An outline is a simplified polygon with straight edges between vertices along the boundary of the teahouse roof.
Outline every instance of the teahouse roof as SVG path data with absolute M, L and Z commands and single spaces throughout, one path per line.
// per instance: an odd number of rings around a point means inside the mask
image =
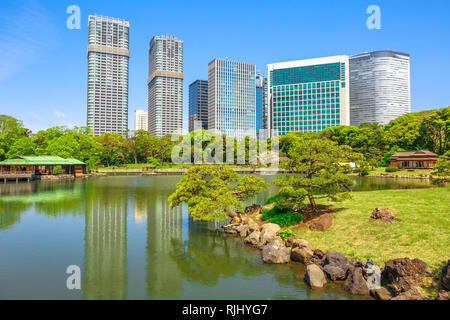
M 21 165 L 25 166 L 30 165 L 85 165 L 85 163 L 73 158 L 64 159 L 64 158 L 57 156 L 16 156 L 6 160 L 0 163 L 2 166 L 8 165 L 17 166 Z
M 413 160 L 420 161 L 426 159 L 437 160 L 438 156 L 438 155 L 428 150 L 418 150 L 414 151 L 401 151 L 397 152 L 390 157 L 390 160 Z

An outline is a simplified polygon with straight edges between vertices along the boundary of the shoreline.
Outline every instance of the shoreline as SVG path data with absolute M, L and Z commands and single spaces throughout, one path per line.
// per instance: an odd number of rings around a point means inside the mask
M 429 271 L 426 263 L 419 259 L 397 258 L 384 262 L 384 267 L 374 264 L 370 258 L 365 262 L 332 250 L 324 249 L 314 249 L 307 240 L 294 236 L 289 237 L 283 241 L 277 232 L 283 229 L 275 224 L 262 220 L 262 211 L 271 205 L 254 205 L 249 207 L 229 224 L 222 227 L 223 231 L 227 234 L 240 239 L 242 244 L 259 250 L 263 263 L 276 264 L 302 263 L 306 269 L 304 281 L 313 289 L 326 289 L 326 283 L 338 285 L 341 289 L 354 296 L 370 296 L 377 300 L 438 300 L 441 296 L 450 297 L 450 293 L 441 290 L 443 278 L 436 278 L 436 270 Z M 428 292 L 424 294 L 423 288 L 424 281 L 435 281 L 439 284 L 437 288 L 437 296 Z M 410 268 L 412 274 L 403 274 L 399 276 L 397 268 Z M 397 283 L 414 283 L 398 290 Z M 317 221 L 320 217 L 308 221 L 308 225 Z M 392 274 L 398 277 L 392 279 Z M 450 259 L 447 267 L 450 268 Z

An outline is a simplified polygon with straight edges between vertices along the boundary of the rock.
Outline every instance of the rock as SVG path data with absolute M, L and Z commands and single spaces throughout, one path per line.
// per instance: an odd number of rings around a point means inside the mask
M 311 258 L 311 262 L 318 265 L 322 265 L 323 261 L 324 261 L 325 257 L 326 256 L 324 252 L 319 249 L 315 249 L 313 252 L 313 257 Z
M 365 280 L 363 277 L 363 272 L 361 268 L 354 267 L 350 267 L 348 270 L 348 274 L 344 284 L 344 289 L 351 294 L 356 295 L 369 295 L 370 293 Z
M 244 243 L 246 243 L 251 245 L 254 247 L 258 247 L 260 235 L 260 233 L 259 231 L 255 231 L 251 233 L 244 239 Z
M 450 300 L 450 293 L 444 290 L 441 290 L 439 293 L 437 298 L 435 299 L 438 300 Z
M 375 265 L 371 265 L 370 267 L 363 268 L 364 274 L 366 277 L 366 283 L 369 290 L 375 289 L 380 289 L 381 287 L 381 271 L 379 266 Z
M 261 248 L 268 243 L 278 238 L 277 233 L 280 229 L 280 228 L 277 224 L 267 223 L 262 226 L 260 236 L 259 243 L 259 247 Z
M 245 208 L 244 213 L 246 215 L 260 214 L 262 210 L 262 206 L 258 204 L 255 204 L 251 206 Z
M 265 263 L 281 264 L 290 262 L 291 249 L 286 247 L 281 240 L 277 239 L 269 243 L 263 247 L 262 252 L 262 258 Z
M 231 224 L 240 224 L 242 221 L 240 217 L 238 216 L 234 216 L 236 217 L 233 217 Z
M 379 220 L 384 224 L 389 224 L 393 223 L 394 220 L 399 221 L 401 221 L 401 219 L 395 219 L 395 218 L 392 212 L 389 208 L 378 207 L 374 209 L 372 213 L 371 219 L 378 220 Z
M 255 231 L 259 231 L 259 226 L 256 222 L 250 221 L 252 222 L 248 223 L 248 228 L 250 233 L 251 233 Z
M 238 227 L 241 225 L 237 224 L 229 224 L 231 225 L 227 225 L 222 227 L 225 233 L 232 234 L 236 234 L 238 233 L 237 228 Z
M 309 264 L 306 269 L 305 280 L 312 288 L 322 288 L 327 281 L 325 276 L 321 268 L 318 266 L 314 264 Z
M 294 247 L 291 252 L 291 258 L 293 261 L 300 262 L 306 264 L 307 264 L 311 263 L 311 259 L 313 256 L 313 252 L 310 248 L 304 247 Z
M 417 288 L 414 287 L 409 290 L 405 292 L 403 292 L 398 295 L 397 295 L 390 300 L 425 300 L 426 298 L 419 292 Z
M 395 295 L 402 293 L 404 293 L 421 285 L 423 277 L 430 275 L 426 263 L 418 259 L 411 260 L 408 258 L 397 258 L 399 259 L 390 260 L 385 263 L 385 267 L 381 275 L 381 282 L 383 286 L 387 286 L 392 289 Z
M 334 281 L 339 280 L 345 280 L 346 276 L 346 270 L 343 269 L 335 265 L 331 264 L 328 264 L 323 267 L 323 269 L 324 271 L 330 279 Z
M 237 233 L 239 233 L 240 237 L 245 238 L 247 237 L 250 232 L 249 229 L 248 225 L 239 225 L 236 229 Z
M 441 283 L 444 288 L 449 291 L 450 289 L 450 260 L 448 260 L 447 265 L 444 266 L 442 270 Z
M 320 216 L 319 220 L 314 222 L 310 224 L 309 229 L 313 231 L 323 231 L 331 227 L 333 221 L 331 215 L 327 213 Z
M 270 210 L 274 208 L 275 206 L 275 202 L 268 204 L 263 206 L 261 209 L 264 210 Z
M 371 296 L 378 300 L 390 300 L 392 299 L 392 295 L 391 294 L 386 288 L 382 287 L 378 289 L 371 289 L 370 292 Z
M 328 251 L 322 264 L 323 269 L 329 278 L 334 281 L 337 280 L 346 280 L 347 271 L 349 266 L 347 257 L 341 253 L 332 250 Z

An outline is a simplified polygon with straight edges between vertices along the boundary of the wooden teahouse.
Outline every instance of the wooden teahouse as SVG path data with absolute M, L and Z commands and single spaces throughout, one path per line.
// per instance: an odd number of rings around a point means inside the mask
M 438 155 L 428 150 L 420 150 L 416 151 L 401 151 L 394 154 L 390 157 L 390 166 L 394 167 L 398 167 L 400 169 L 430 169 L 435 167 L 437 163 L 438 159 Z

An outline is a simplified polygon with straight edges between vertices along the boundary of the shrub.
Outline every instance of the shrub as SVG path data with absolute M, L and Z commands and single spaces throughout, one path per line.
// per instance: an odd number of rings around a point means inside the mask
M 290 230 L 292 229 L 286 228 L 288 229 L 284 229 L 277 232 L 277 235 L 280 236 L 284 244 L 285 242 L 286 244 L 287 239 L 295 235 L 294 231 Z
M 54 167 L 52 173 L 55 175 L 62 174 L 63 172 L 63 170 L 61 166 L 59 165 L 58 165 Z
M 281 227 L 285 227 L 297 224 L 302 221 L 303 218 L 301 214 L 291 212 L 287 209 L 281 209 L 276 206 L 269 210 L 263 210 L 262 215 L 262 220 L 267 220 L 271 223 L 277 224 Z
M 385 172 L 397 172 L 399 169 L 396 167 L 387 167 L 385 170 Z
M 414 169 L 407 169 L 408 172 L 414 172 L 416 170 Z
M 269 204 L 276 202 L 276 200 L 279 196 L 278 192 L 277 194 L 274 195 L 268 198 L 267 199 L 265 202 L 266 205 Z

